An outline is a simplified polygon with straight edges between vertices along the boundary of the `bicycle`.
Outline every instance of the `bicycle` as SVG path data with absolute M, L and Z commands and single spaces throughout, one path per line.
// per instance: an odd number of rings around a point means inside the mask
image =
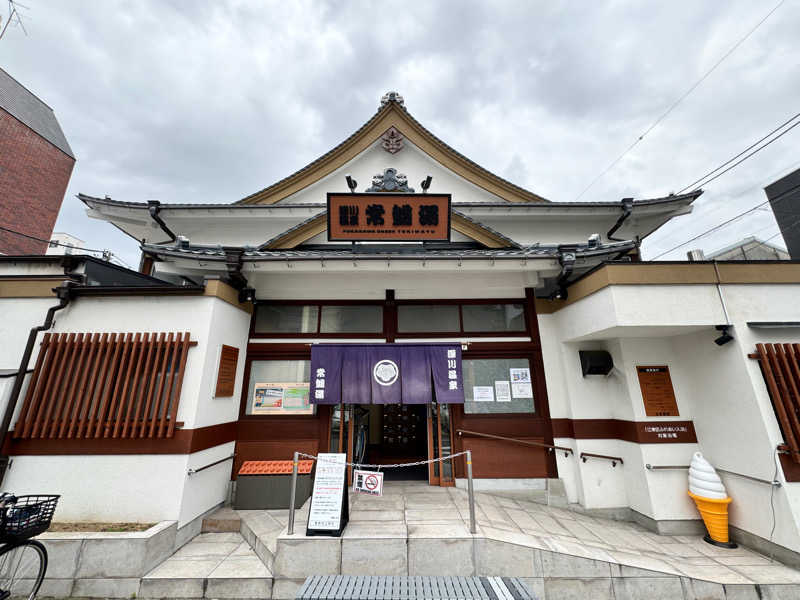
M 59 495 L 24 495 L 18 497 L 4 492 L 0 496 L 0 600 L 5 600 L 11 596 L 18 597 L 26 597 L 30 600 L 35 598 L 42 584 L 48 566 L 48 556 L 45 546 L 40 542 L 31 538 L 46 531 L 50 524 Z

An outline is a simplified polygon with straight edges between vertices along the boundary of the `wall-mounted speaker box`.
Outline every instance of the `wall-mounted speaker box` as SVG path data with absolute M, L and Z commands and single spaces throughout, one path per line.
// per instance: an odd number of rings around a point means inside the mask
M 591 350 L 587 351 L 579 351 L 582 371 L 583 376 L 590 375 L 608 375 L 613 368 L 613 360 L 609 352 L 602 350 Z

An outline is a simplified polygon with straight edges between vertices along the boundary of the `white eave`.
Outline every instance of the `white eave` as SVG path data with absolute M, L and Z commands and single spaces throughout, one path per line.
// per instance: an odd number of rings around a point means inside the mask
M 305 204 L 278 203 L 269 205 L 237 204 L 159 204 L 159 216 L 175 234 L 188 237 L 193 243 L 218 244 L 226 246 L 257 246 L 270 239 L 325 211 L 325 203 Z M 461 203 L 454 201 L 451 207 L 468 217 L 522 243 L 555 242 L 569 243 L 584 240 L 590 233 L 599 233 L 604 237 L 623 213 L 622 202 L 567 203 L 563 202 L 509 203 Z M 168 236 L 150 215 L 147 203 L 121 202 L 106 198 L 96 198 L 80 194 L 79 198 L 88 206 L 87 214 L 91 217 L 110 222 L 139 242 L 162 243 L 168 240 Z M 699 190 L 688 194 L 633 202 L 631 215 L 624 220 L 614 237 L 621 239 L 642 239 L 674 217 L 691 212 L 693 201 L 703 192 Z M 537 225 L 546 225 L 550 236 L 559 237 L 560 232 L 551 229 L 560 222 L 564 224 L 563 239 L 539 239 Z

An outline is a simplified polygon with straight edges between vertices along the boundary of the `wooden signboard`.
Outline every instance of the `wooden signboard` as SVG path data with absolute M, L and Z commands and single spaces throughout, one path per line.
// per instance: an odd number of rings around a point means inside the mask
M 317 461 L 316 470 L 307 525 L 306 536 L 322 535 L 340 537 L 349 519 L 349 496 L 346 483 L 346 453 L 319 453 Z
M 378 192 L 374 193 L 327 193 L 328 241 L 450 241 L 450 208 L 451 196 L 447 194 L 415 194 Z
M 678 408 L 668 366 L 636 366 L 645 408 L 646 415 L 651 417 L 666 416 L 679 416 Z
M 218 370 L 217 381 L 214 397 L 229 397 L 234 395 L 235 381 L 237 367 L 239 350 L 235 347 L 222 345 Z

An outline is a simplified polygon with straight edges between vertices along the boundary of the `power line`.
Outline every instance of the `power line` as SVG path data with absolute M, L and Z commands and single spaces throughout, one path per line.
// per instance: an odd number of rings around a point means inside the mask
M 765 148 L 799 125 L 800 121 L 796 122 L 776 136 L 754 150 L 724 170 L 709 178 L 709 176 L 732 162 L 766 139 L 792 121 L 800 117 L 799 113 L 741 152 L 699 179 L 680 190 L 678 195 L 702 181 L 700 187 L 704 186 L 720 177 Z
M 761 189 L 766 185 L 782 177 L 800 167 L 800 161 L 796 161 L 773 172 L 763 180 L 763 183 L 759 183 L 739 191 L 727 200 L 732 200 L 742 197 L 756 190 Z M 714 213 L 720 210 L 728 208 L 729 204 L 718 203 L 717 206 L 703 213 L 698 213 L 697 216 L 705 218 Z M 771 211 L 771 208 L 767 208 L 762 204 L 754 210 Z
M 767 200 L 743 212 L 742 212 L 720 224 L 706 230 L 692 238 L 673 247 L 648 260 L 654 261 L 663 256 L 704 236 L 720 229 L 746 215 L 755 211 L 771 201 Z M 800 184 L 786 191 L 785 195 L 778 199 L 776 203 L 788 197 L 788 192 L 800 188 Z
M 117 259 L 121 263 L 128 268 L 131 268 L 115 254 L 108 250 L 101 250 L 85 248 L 79 248 L 69 244 L 65 244 L 51 240 L 48 240 L 27 234 L 1 226 L 0 225 L 0 230 L 23 237 L 45 243 L 51 246 L 55 245 L 56 246 L 64 247 L 83 252 L 90 253 L 97 253 L 103 255 L 107 253 L 109 256 Z
M 100 250 L 84 248 L 76 248 L 75 246 L 41 238 L 27 234 L 1 226 L 0 225 L 0 230 L 1 230 L 27 238 L 52 245 L 54 245 L 76 249 L 79 249 L 87 252 L 91 252 L 102 253 L 106 251 Z
M 749 146 L 727 161 L 719 166 L 683 188 L 677 193 L 679 194 L 690 188 L 691 188 L 711 175 L 720 169 L 726 167 L 731 161 L 735 160 L 754 147 L 775 133 L 800 116 L 800 113 L 798 113 Z
M 784 230 L 777 231 L 777 233 L 762 241 L 756 246 L 751 250 L 753 250 L 763 245 L 778 236 L 783 234 L 800 225 L 800 218 L 791 225 Z
M 706 235 L 721 228 L 754 211 L 768 203 L 770 201 L 768 200 L 731 218 L 722 223 L 707 230 L 692 238 L 665 251 L 650 259 L 650 261 L 654 261 L 661 257 Z
M 780 0 L 759 22 L 726 53 L 699 79 L 683 94 L 660 116 L 627 148 L 604 170 L 590 182 L 588 186 L 575 198 L 575 201 L 579 200 L 588 190 L 617 164 L 659 124 L 714 71 L 725 60 L 746 40 L 786 1 Z

